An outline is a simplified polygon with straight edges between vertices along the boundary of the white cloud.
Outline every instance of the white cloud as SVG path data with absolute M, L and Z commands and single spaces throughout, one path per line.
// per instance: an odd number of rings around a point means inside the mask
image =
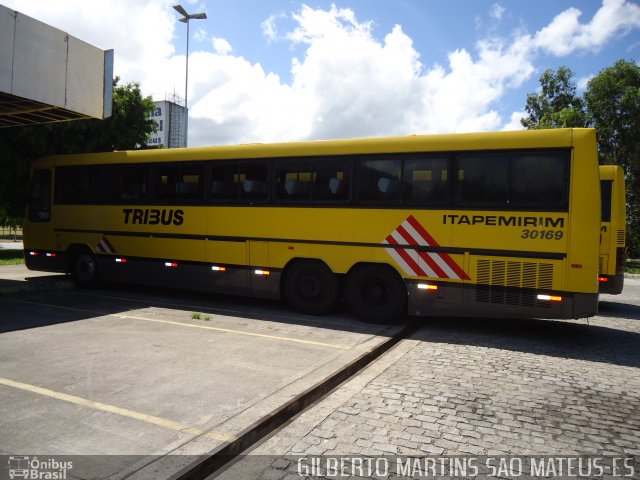
M 623 0 L 604 0 L 602 6 L 588 23 L 581 24 L 579 19 L 582 14 L 578 8 L 569 8 L 555 17 L 551 23 L 536 34 L 533 41 L 535 46 L 556 56 L 565 56 L 579 49 L 598 51 L 615 36 L 624 35 L 631 30 L 640 26 L 640 5 Z
M 579 78 L 576 83 L 577 91 L 582 92 L 586 91 L 588 86 L 588 82 L 596 76 L 592 74 L 585 77 Z
M 492 5 L 491 9 L 489 14 L 491 18 L 497 21 L 501 20 L 506 10 L 506 8 L 496 3 Z
M 201 42 L 207 39 L 208 35 L 207 31 L 203 28 L 198 28 L 194 34 L 193 33 L 193 37 L 196 41 Z
M 501 129 L 505 131 L 514 130 L 520 130 L 525 129 L 521 123 L 521 119 L 528 117 L 528 113 L 525 111 L 512 112 L 510 119 Z
M 270 43 L 278 40 L 278 29 L 276 23 L 279 19 L 286 18 L 286 14 L 282 13 L 274 14 L 270 16 L 264 21 L 262 22 L 261 27 L 263 35 L 268 42 Z
M 326 11 L 304 7 L 293 16 L 297 26 L 285 36 L 292 42 L 306 47 L 303 57 L 292 61 L 292 84 L 283 84 L 277 76 L 265 73 L 262 68 L 237 57 L 224 59 L 213 54 L 192 61 L 200 72 L 197 76 L 204 82 L 209 78 L 209 91 L 201 97 L 194 95 L 191 110 L 192 141 L 199 143 L 220 143 L 280 140 L 334 138 L 436 132 L 482 131 L 499 129 L 502 123 L 500 116 L 491 106 L 507 89 L 521 84 L 534 70 L 526 49 L 519 43 L 508 45 L 498 42 L 479 42 L 477 58 L 464 49 L 450 53 L 447 67 L 436 65 L 426 70 L 411 40 L 397 24 L 380 42 L 373 36 L 371 23 L 359 21 L 352 10 L 333 7 Z
M 230 43 L 226 39 L 214 37 L 212 40 L 212 44 L 215 52 L 221 55 L 227 55 L 231 53 L 233 49 Z

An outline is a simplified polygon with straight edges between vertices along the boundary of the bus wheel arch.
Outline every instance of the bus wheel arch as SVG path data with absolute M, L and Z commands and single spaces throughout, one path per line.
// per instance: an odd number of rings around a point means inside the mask
M 331 312 L 338 302 L 340 295 L 340 279 L 323 260 L 309 258 L 297 258 L 290 261 L 285 267 L 281 287 L 285 300 L 296 310 L 306 314 L 319 315 Z
M 406 285 L 401 275 L 392 266 L 382 263 L 366 263 L 362 262 L 353 266 L 347 274 L 344 287 L 344 296 L 348 309 L 356 316 L 368 322 L 375 323 L 392 323 L 400 320 L 406 316 L 407 310 L 408 295 Z
M 98 263 L 96 257 L 91 249 L 85 245 L 81 244 L 74 244 L 69 247 L 67 254 L 68 261 L 67 265 L 67 269 L 76 285 L 81 288 L 92 288 L 97 286 L 100 281 L 100 275 Z

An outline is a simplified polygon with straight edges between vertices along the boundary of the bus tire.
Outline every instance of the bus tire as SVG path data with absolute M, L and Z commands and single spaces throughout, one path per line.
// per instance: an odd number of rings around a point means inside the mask
M 295 262 L 287 269 L 284 280 L 284 295 L 286 300 L 292 308 L 302 313 L 317 315 L 328 313 L 334 309 L 339 297 L 339 280 L 327 265 L 320 261 L 314 260 L 300 260 Z
M 344 294 L 346 305 L 352 313 L 363 320 L 372 323 L 393 323 L 399 321 L 407 315 L 407 290 L 404 282 L 397 272 L 387 265 L 362 264 L 351 270 L 346 279 Z
M 70 269 L 71 277 L 76 285 L 81 288 L 95 288 L 99 283 L 99 270 L 97 260 L 93 254 L 86 250 L 77 250 L 71 254 Z

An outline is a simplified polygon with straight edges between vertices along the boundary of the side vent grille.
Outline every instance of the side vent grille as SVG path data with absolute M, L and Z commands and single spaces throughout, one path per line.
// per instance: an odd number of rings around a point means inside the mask
M 553 264 L 543 263 L 496 260 L 479 260 L 477 266 L 477 279 L 476 302 L 535 307 L 549 308 L 549 302 L 538 302 L 536 293 L 524 291 L 521 289 L 542 290 L 551 290 L 553 285 Z
M 624 247 L 625 245 L 625 231 L 623 230 L 618 230 L 617 233 L 617 245 L 620 246 Z

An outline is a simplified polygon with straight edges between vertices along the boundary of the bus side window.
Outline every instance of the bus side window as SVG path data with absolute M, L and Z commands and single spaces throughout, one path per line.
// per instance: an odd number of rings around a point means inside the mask
M 98 203 L 102 200 L 101 169 L 96 166 L 69 166 L 56 168 L 55 183 L 55 190 L 54 199 L 56 204 L 93 204 Z
M 170 165 L 157 167 L 155 171 L 155 194 L 158 199 L 171 200 L 192 200 L 201 199 L 203 195 L 204 175 L 204 169 L 203 165 Z
M 312 201 L 321 203 L 328 202 L 344 202 L 349 200 L 350 196 L 351 163 L 349 159 L 343 158 L 319 158 L 314 163 L 314 180 L 312 188 Z
M 36 170 L 33 174 L 30 191 L 29 204 L 29 220 L 35 222 L 46 222 L 50 220 L 51 216 L 51 170 Z
M 441 205 L 449 202 L 448 158 L 408 158 L 404 160 L 403 177 L 403 203 L 422 205 Z
M 109 166 L 107 172 L 107 199 L 112 202 L 117 203 L 136 203 L 145 200 L 149 198 L 149 169 L 145 166 Z
M 241 163 L 239 166 L 239 170 L 236 178 L 241 187 L 240 190 L 240 198 L 244 200 L 254 200 L 263 201 L 267 200 L 268 190 L 268 163 L 261 161 Z
M 202 198 L 204 181 L 204 169 L 202 165 L 181 166 L 180 176 L 176 186 L 177 192 L 180 198 L 191 199 L 198 199 Z
M 156 168 L 155 175 L 155 194 L 158 199 L 173 199 L 178 198 L 178 194 L 177 187 L 179 175 L 179 166 L 162 166 Z
M 313 159 L 296 159 L 294 160 L 281 160 L 276 163 L 276 173 L 275 196 L 276 200 L 305 201 L 311 200 L 311 187 L 315 177 L 315 172 L 313 172 Z
M 400 200 L 401 189 L 400 188 L 400 176 L 402 161 L 399 159 L 362 159 L 359 164 L 358 200 L 365 202 L 375 202 L 398 203 Z
M 209 198 L 213 200 L 236 200 L 239 196 L 240 181 L 238 179 L 238 167 L 234 164 L 222 164 L 214 163 L 211 168 L 211 180 L 210 185 Z
M 611 222 L 611 214 L 612 194 L 613 180 L 601 180 L 600 184 L 601 186 L 601 222 Z
M 458 160 L 458 178 L 456 192 L 456 201 L 458 205 L 467 206 L 487 206 L 503 208 L 508 205 L 508 177 L 509 157 L 490 154 L 474 154 L 472 155 L 459 155 Z
M 566 173 L 567 155 L 560 153 L 537 153 L 512 156 L 510 170 L 509 202 L 512 207 L 518 206 L 523 207 L 561 207 L 566 201 Z

